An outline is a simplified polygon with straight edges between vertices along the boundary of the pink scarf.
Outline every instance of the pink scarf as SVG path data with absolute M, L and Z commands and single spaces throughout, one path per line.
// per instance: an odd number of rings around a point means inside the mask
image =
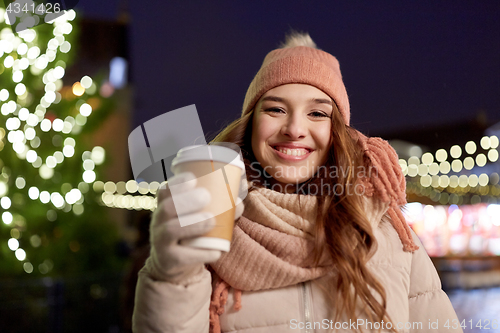
M 211 332 L 220 333 L 219 316 L 224 313 L 224 306 L 227 301 L 228 289 L 233 286 L 235 294 L 235 309 L 239 310 L 241 306 L 241 291 L 263 290 L 284 287 L 311 280 L 321 277 L 332 269 L 326 256 L 321 259 L 319 266 L 313 266 L 312 253 L 314 247 L 313 238 L 313 228 L 317 211 L 317 200 L 315 196 L 291 194 L 284 194 L 271 190 L 262 188 L 249 193 L 245 201 L 245 208 L 244 215 L 236 222 L 230 252 L 223 254 L 219 260 L 211 266 L 219 278 L 214 287 L 210 309 Z

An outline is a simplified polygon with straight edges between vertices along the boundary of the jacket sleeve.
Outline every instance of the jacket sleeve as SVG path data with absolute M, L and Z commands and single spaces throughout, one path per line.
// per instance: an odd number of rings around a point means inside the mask
M 410 322 L 414 328 L 409 332 L 424 332 L 428 331 L 437 332 L 463 332 L 456 314 L 448 297 L 442 289 L 441 282 L 437 272 L 433 264 L 417 236 L 413 230 L 411 230 L 415 243 L 420 247 L 412 254 L 412 260 L 410 277 L 409 300 L 409 306 Z M 419 327 L 419 323 L 423 324 Z
M 192 281 L 187 285 L 178 285 L 163 281 L 154 280 L 149 273 L 149 258 L 144 267 L 139 273 L 135 296 L 135 301 L 133 317 L 133 332 L 138 333 L 147 333 L 158 332 L 167 333 L 171 332 L 180 333 L 209 333 L 209 306 L 212 289 L 210 272 L 204 269 L 202 274 Z

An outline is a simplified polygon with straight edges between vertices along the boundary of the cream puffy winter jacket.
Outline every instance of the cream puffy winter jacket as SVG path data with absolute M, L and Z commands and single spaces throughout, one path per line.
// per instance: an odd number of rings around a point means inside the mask
M 379 248 L 367 264 L 386 290 L 388 315 L 399 332 L 462 332 L 455 312 L 447 296 L 442 290 L 437 272 L 415 233 L 412 231 L 413 238 L 419 249 L 412 253 L 403 251 L 401 241 L 395 229 L 385 217 L 372 222 Z M 234 301 L 233 293 L 229 292 L 225 312 L 220 317 L 221 332 L 229 333 L 334 332 L 353 332 L 356 328 L 363 332 L 375 332 L 380 324 L 372 322 L 366 316 L 360 315 L 357 321 L 341 320 L 337 322 L 332 321 L 333 316 L 331 312 L 335 307 L 323 291 L 326 280 L 332 277 L 327 275 L 317 279 L 286 287 L 268 290 L 242 292 L 242 308 L 237 311 L 233 309 Z M 148 261 L 139 274 L 133 321 L 133 331 L 139 333 L 146 332 L 209 333 L 209 310 L 212 287 L 212 278 L 208 269 L 188 286 L 177 285 L 166 282 L 153 280 L 149 272 L 150 267 Z M 384 323 L 381 328 L 387 328 L 388 324 Z

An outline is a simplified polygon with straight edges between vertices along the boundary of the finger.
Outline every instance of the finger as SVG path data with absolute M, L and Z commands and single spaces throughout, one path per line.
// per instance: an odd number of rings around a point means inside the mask
M 172 192 L 170 186 L 175 186 L 175 193 L 178 193 L 189 190 L 196 187 L 196 178 L 194 174 L 190 172 L 183 172 L 171 177 L 165 185 L 160 187 L 157 193 L 157 202 L 159 203 L 172 195 Z
M 248 193 L 248 183 L 245 177 L 243 177 L 241 181 L 239 190 L 238 197 L 242 200 L 244 200 Z
M 210 203 L 211 199 L 211 195 L 209 191 L 205 188 L 201 187 L 192 189 L 188 191 L 178 193 L 172 186 L 173 193 L 171 197 L 167 198 L 159 207 L 168 219 L 178 216 L 180 216 L 196 212 L 202 209 Z
M 235 215 L 235 220 L 239 219 L 243 213 L 244 209 L 244 204 L 242 200 L 238 197 L 236 200 Z
M 182 216 L 188 219 L 191 218 L 200 222 L 189 225 L 182 227 L 178 219 L 172 219 L 167 223 L 161 226 L 157 230 L 159 240 L 164 241 L 169 243 L 176 242 L 180 240 L 190 238 L 199 237 L 205 234 L 209 231 L 213 229 L 215 225 L 215 219 L 213 215 L 209 213 L 204 212 L 200 213 Z

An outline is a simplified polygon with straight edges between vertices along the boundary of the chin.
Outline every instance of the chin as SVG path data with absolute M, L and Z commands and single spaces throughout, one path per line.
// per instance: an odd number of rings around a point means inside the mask
M 299 178 L 292 178 L 294 177 L 287 178 L 289 177 L 283 178 L 277 179 L 277 181 L 284 185 L 297 185 L 307 181 L 310 178 L 305 179 Z
M 283 181 L 286 183 L 293 184 L 299 184 L 304 182 L 308 180 L 306 179 L 293 178 L 289 178 Z

